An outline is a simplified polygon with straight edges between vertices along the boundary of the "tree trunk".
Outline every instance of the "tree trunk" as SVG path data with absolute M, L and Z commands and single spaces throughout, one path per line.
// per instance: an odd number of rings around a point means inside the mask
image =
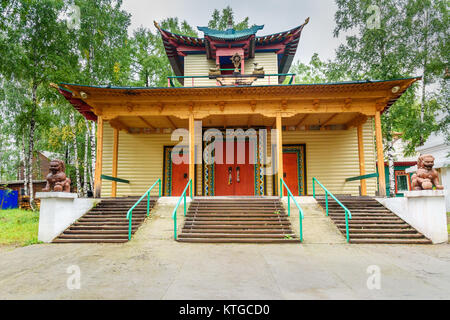
M 24 185 L 24 195 L 28 196 L 29 195 L 28 184 L 28 169 L 27 171 L 28 165 L 28 159 L 26 151 L 25 137 L 25 133 L 23 133 L 22 138 L 22 157 L 23 175 L 22 177 Z
M 5 180 L 3 178 L 3 164 L 4 162 L 2 158 L 3 142 L 4 140 L 2 135 L 0 132 L 0 181 L 1 181 Z
M 387 142 L 388 146 L 387 147 L 387 153 L 389 172 L 389 191 L 390 197 L 394 197 L 396 196 L 395 187 L 395 174 L 394 157 L 393 153 L 394 151 L 393 144 L 393 140 Z
M 74 116 L 72 112 L 71 112 L 69 118 L 70 116 L 70 123 L 72 131 L 72 135 L 74 152 L 74 161 L 76 174 L 76 178 L 77 192 L 78 196 L 82 196 L 82 191 L 80 174 L 79 165 L 78 152 L 78 148 L 76 132 L 76 125 Z
M 96 122 L 92 121 L 91 126 L 90 139 L 91 137 L 91 186 L 93 189 L 93 184 L 95 175 L 96 155 Z
M 85 135 L 85 141 L 84 160 L 84 167 L 83 178 L 84 176 L 83 183 L 83 193 L 85 197 L 87 197 L 88 187 L 88 180 L 89 182 L 88 174 L 89 170 L 88 169 L 89 164 L 88 163 L 89 140 L 89 125 L 88 120 L 85 119 L 86 130 Z
M 428 29 L 429 25 L 428 20 L 428 9 L 425 14 L 424 46 L 424 55 L 423 64 L 422 95 L 421 104 L 420 121 L 423 126 L 424 120 L 424 116 L 426 112 L 426 86 L 428 79 L 427 69 L 428 59 L 428 47 L 429 43 L 428 34 Z M 420 145 L 423 145 L 425 142 L 422 131 L 421 133 L 420 138 Z
M 33 165 L 34 143 L 35 128 L 36 124 L 35 120 L 37 105 L 37 86 L 35 83 L 32 88 L 32 106 L 30 122 L 30 133 L 28 151 L 28 167 L 29 165 L 28 171 L 29 181 L 30 203 L 32 210 L 35 210 L 34 200 L 33 179 Z

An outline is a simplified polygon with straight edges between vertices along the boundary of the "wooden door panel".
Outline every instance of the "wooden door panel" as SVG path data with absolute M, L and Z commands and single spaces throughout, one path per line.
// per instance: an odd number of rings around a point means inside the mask
M 189 180 L 189 175 L 188 173 L 189 169 L 189 165 L 184 163 L 180 164 L 176 164 L 172 163 L 172 187 L 171 196 L 181 196 L 182 193 L 185 187 Z
M 235 190 L 234 195 L 239 196 L 248 196 L 255 195 L 254 184 L 254 147 L 253 142 L 245 141 L 245 160 L 243 164 L 238 162 L 242 162 L 242 158 L 238 160 L 238 156 L 236 151 L 235 154 L 235 180 L 234 178 L 235 186 Z M 237 150 L 237 148 L 234 149 Z
M 226 196 L 234 194 L 234 176 L 235 172 L 234 168 L 234 164 L 227 164 L 226 157 L 226 143 L 218 142 L 215 145 L 215 169 L 214 174 L 215 196 Z M 230 170 L 231 172 L 231 182 L 230 179 Z
M 283 165 L 284 171 L 283 178 L 288 187 L 291 191 L 294 196 L 299 196 L 298 179 L 298 157 L 297 153 L 283 153 Z M 284 189 L 284 195 L 287 195 L 287 191 Z
M 234 162 L 230 164 L 227 164 L 227 155 L 226 148 L 221 148 L 226 145 L 218 142 L 215 149 L 216 154 L 215 171 L 215 178 L 214 182 L 215 188 L 215 196 L 249 196 L 255 194 L 254 187 L 254 161 L 254 152 L 253 145 L 248 142 L 244 143 L 245 151 L 245 158 L 240 158 L 237 151 L 238 149 L 236 141 L 234 144 Z M 222 163 L 218 163 L 217 159 L 222 159 Z M 245 162 L 243 163 L 237 163 L 239 162 Z

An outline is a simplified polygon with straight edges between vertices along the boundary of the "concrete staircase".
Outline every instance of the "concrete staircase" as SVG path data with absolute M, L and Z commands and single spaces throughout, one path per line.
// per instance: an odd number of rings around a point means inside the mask
M 298 236 L 294 234 L 284 208 L 282 204 L 278 198 L 234 197 L 228 197 L 224 198 L 217 197 L 213 198 L 194 198 L 189 207 L 182 231 L 178 236 L 178 241 L 183 242 L 214 243 L 278 243 L 299 242 Z
M 373 198 L 367 197 L 337 196 L 338 200 L 351 211 L 352 218 L 349 222 L 349 227 L 350 243 L 401 244 L 431 244 L 432 242 L 419 232 Z M 343 234 L 346 235 L 346 231 L 345 216 L 343 208 L 329 196 L 328 200 L 329 210 L 329 216 Z M 324 210 L 326 209 L 325 196 L 318 196 L 317 200 Z
M 119 198 L 103 199 L 99 204 L 84 215 L 57 237 L 53 242 L 56 243 L 122 243 L 128 241 L 128 232 L 129 222 L 126 216 L 128 211 L 137 201 L 139 197 L 128 197 L 124 198 Z M 147 202 L 145 198 L 133 211 L 132 220 L 132 234 L 134 234 L 146 218 L 147 206 Z M 157 198 L 151 198 L 150 205 L 151 210 L 156 202 Z

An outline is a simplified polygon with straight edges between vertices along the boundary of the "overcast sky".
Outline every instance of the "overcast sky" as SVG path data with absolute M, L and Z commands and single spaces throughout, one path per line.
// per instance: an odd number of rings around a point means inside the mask
M 228 5 L 232 6 L 237 22 L 248 16 L 250 24 L 265 25 L 264 29 L 259 31 L 257 35 L 264 35 L 288 30 L 303 23 L 308 16 L 310 21 L 303 31 L 296 58 L 305 63 L 309 62 L 313 53 L 317 52 L 322 59 L 334 58 L 334 52 L 342 39 L 333 38 L 335 4 L 333 0 L 286 0 L 280 1 L 266 0 L 159 0 L 123 0 L 123 8 L 133 15 L 131 29 L 143 26 L 154 30 L 153 20 L 159 21 L 169 17 L 177 17 L 188 22 L 191 26 L 206 26 L 214 9 L 223 9 Z

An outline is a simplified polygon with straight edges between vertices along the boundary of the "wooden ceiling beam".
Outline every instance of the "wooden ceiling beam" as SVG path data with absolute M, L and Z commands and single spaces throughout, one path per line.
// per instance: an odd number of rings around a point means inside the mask
M 155 130 L 155 127 L 152 125 L 146 120 L 141 116 L 137 116 L 142 122 L 148 126 L 151 130 Z
M 338 113 L 336 113 L 334 114 L 325 121 L 320 127 L 321 129 L 325 127 L 327 125 L 335 118 L 340 114 Z
M 135 107 L 131 113 L 117 105 L 114 105 L 108 108 L 103 108 L 102 117 L 107 120 L 119 117 L 140 116 L 144 117 L 149 116 L 174 116 L 181 119 L 187 119 L 191 113 L 185 106 L 175 105 L 168 106 L 161 114 L 158 110 L 144 105 Z M 301 105 L 281 111 L 282 117 L 291 117 L 299 114 L 336 113 L 358 113 L 365 114 L 369 116 L 373 116 L 376 110 L 374 104 L 369 103 L 365 104 L 361 103 L 348 109 L 337 103 L 330 103 L 328 104 L 321 104 L 317 110 L 311 104 Z M 195 108 L 194 115 L 196 119 L 201 119 L 213 115 L 244 115 L 257 113 L 273 119 L 280 107 L 269 103 L 259 107 L 254 113 L 248 105 L 236 104 L 229 106 L 223 111 L 211 104 L 204 104 Z
M 166 116 L 166 118 L 170 124 L 172 130 L 173 128 L 173 130 L 177 129 L 177 127 L 170 117 L 171 116 Z
M 307 114 L 297 123 L 296 128 L 299 128 L 307 119 L 310 115 L 311 114 Z
M 127 132 L 128 133 L 130 133 L 130 129 L 123 123 L 118 119 L 116 118 L 117 119 L 113 119 L 109 120 L 109 124 L 112 125 L 110 126 L 120 131 L 123 130 Z
M 352 129 L 350 128 L 356 127 L 365 123 L 366 121 L 367 123 L 368 118 L 367 116 L 362 114 L 359 114 L 356 116 L 348 122 L 345 125 L 347 129 Z

